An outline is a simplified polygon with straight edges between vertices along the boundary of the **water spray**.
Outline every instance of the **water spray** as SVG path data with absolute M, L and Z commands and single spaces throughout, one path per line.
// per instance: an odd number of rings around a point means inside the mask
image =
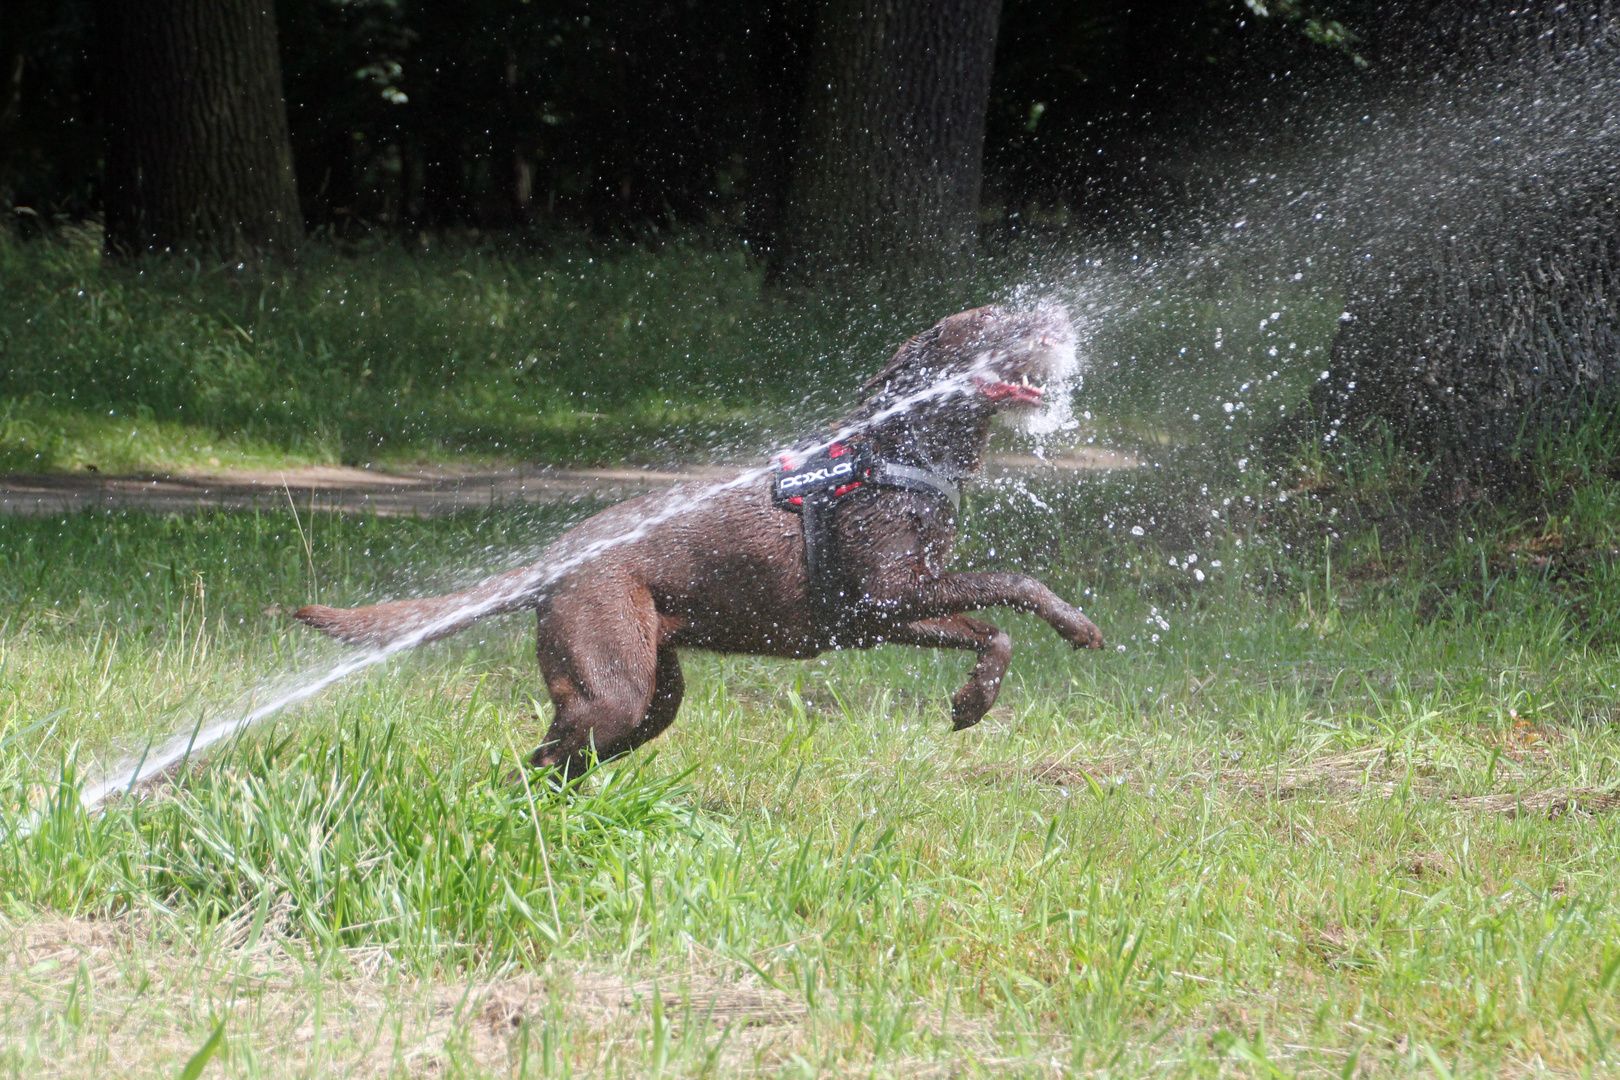
M 730 479 L 712 483 L 639 520 L 635 526 L 613 536 L 600 538 L 557 560 L 529 567 L 530 573 L 513 576 L 500 590 L 458 606 L 386 643 L 344 660 L 239 716 L 200 722 L 189 732 L 177 733 L 137 757 L 128 758 L 80 789 L 79 801 L 84 811 L 95 812 L 109 796 L 132 788 L 215 744 L 231 738 L 287 708 L 364 669 L 384 662 L 395 654 L 417 646 L 461 622 L 494 613 L 524 596 L 540 597 L 561 575 L 617 546 L 639 539 L 655 526 L 686 513 L 725 492 L 754 482 L 776 469 L 776 464 L 753 467 Z M 996 354 L 986 351 L 969 369 L 939 379 L 867 417 L 843 426 L 818 443 L 794 450 L 799 455 L 818 453 L 882 421 L 925 403 L 979 391 L 976 378 L 989 371 Z M 27 837 L 38 827 L 38 812 L 2 837 L 8 839 Z M 1068 393 L 1057 393 L 1055 409 L 1066 419 Z M 1053 389 L 1068 390 L 1061 383 Z M 1052 430 L 1043 424 L 1038 430 Z

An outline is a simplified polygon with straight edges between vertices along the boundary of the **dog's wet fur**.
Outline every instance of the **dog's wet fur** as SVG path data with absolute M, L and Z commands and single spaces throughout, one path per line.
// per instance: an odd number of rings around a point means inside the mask
M 950 504 L 932 495 L 865 485 L 837 500 L 832 519 L 837 584 L 853 602 L 835 628 L 818 619 L 806 578 L 803 540 L 798 517 L 772 505 L 770 474 L 706 495 L 708 485 L 682 485 L 609 508 L 566 533 L 535 566 L 643 526 L 643 534 L 610 546 L 542 587 L 501 597 L 517 580 L 539 577 L 527 566 L 450 596 L 343 609 L 312 605 L 293 613 L 303 622 L 347 643 L 381 646 L 430 624 L 429 641 L 458 631 L 484 615 L 530 607 L 538 609 L 538 659 L 556 716 L 530 764 L 556 768 L 563 778 L 582 776 L 593 760 L 621 756 L 659 734 L 674 720 L 684 694 L 679 647 L 807 659 L 830 649 L 896 643 L 974 651 L 978 661 L 951 706 L 956 730 L 975 725 L 995 703 L 1012 651 L 1007 632 L 964 613 L 1003 606 L 1036 613 L 1076 648 L 1100 648 L 1103 635 L 1082 613 L 1030 576 L 998 572 L 946 573 L 957 524 Z M 951 316 L 900 347 L 892 363 L 868 384 L 862 404 L 838 426 L 851 432 L 844 443 L 891 462 L 924 468 L 959 482 L 977 472 L 993 419 L 1039 413 L 1075 373 L 1074 335 L 1067 316 L 1056 308 L 1019 313 L 988 306 Z M 679 499 L 693 499 L 692 508 L 646 527 L 648 515 Z M 949 379 L 951 392 L 928 394 Z M 462 608 L 477 608 L 477 614 L 456 618 Z

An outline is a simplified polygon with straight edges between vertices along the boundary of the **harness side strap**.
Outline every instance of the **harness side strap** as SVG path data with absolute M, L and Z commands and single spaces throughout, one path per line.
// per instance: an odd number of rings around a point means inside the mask
M 873 465 L 867 476 L 868 481 L 886 487 L 938 495 L 951 503 L 954 512 L 960 512 L 961 493 L 957 485 L 939 474 L 922 469 L 883 461 Z

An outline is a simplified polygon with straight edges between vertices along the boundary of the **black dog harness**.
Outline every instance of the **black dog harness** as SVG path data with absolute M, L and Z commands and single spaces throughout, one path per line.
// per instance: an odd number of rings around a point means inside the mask
M 822 623 L 836 629 L 852 606 L 836 578 L 836 539 L 832 530 L 832 511 L 836 502 L 864 484 L 932 495 L 949 502 L 954 513 L 960 509 L 960 490 L 955 483 L 935 472 L 871 457 L 861 450 L 835 443 L 803 460 L 787 453 L 781 456 L 772 489 L 773 504 L 779 508 L 800 515 L 810 599 Z

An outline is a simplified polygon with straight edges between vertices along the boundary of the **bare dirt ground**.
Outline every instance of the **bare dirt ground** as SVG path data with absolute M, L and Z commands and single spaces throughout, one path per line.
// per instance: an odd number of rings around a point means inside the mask
M 130 508 L 161 512 L 211 508 L 241 510 L 278 508 L 293 503 L 297 508 L 385 516 L 432 516 L 502 505 L 555 503 L 579 500 L 620 501 L 686 480 L 716 479 L 735 474 L 738 468 L 686 466 L 675 470 L 644 470 L 630 467 L 591 469 L 521 466 L 475 469 L 434 466 L 368 468 L 320 466 L 276 471 L 117 476 L 94 473 L 15 474 L 0 476 L 0 514 L 45 515 L 99 508 Z M 991 455 L 986 466 L 987 477 L 1014 475 L 1038 477 L 1138 467 L 1138 459 L 1115 451 L 1086 448 L 1040 458 L 1029 455 Z

